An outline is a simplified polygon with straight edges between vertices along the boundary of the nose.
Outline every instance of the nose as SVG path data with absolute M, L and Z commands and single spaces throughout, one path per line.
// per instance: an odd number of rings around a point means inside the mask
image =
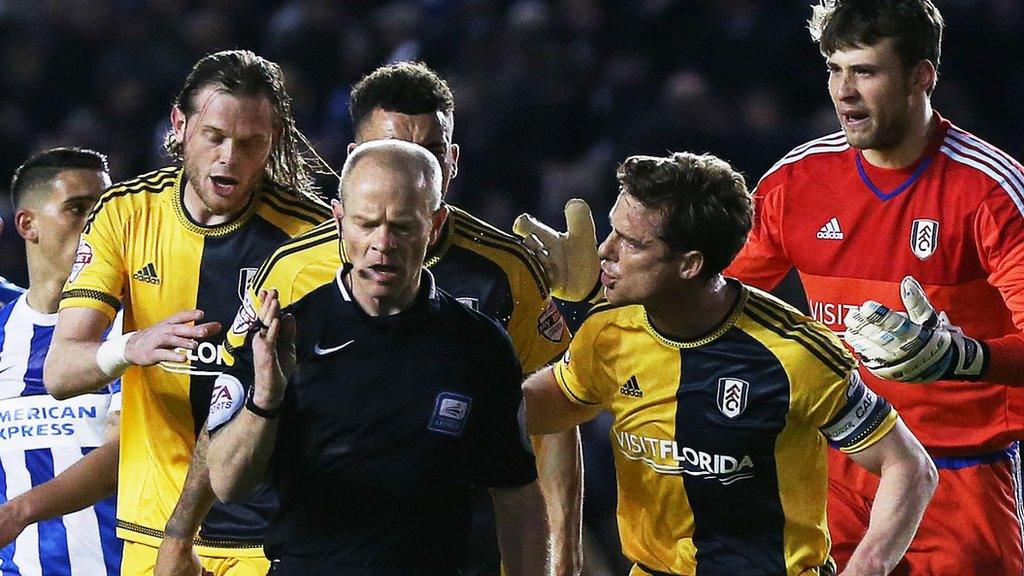
M 221 164 L 229 166 L 229 167 L 233 165 L 237 151 L 237 147 L 232 138 L 225 138 L 218 147 L 219 156 L 217 161 Z
M 839 73 L 835 75 L 833 80 L 835 97 L 838 100 L 844 101 L 856 98 L 858 94 L 852 74 L 844 73 Z
M 371 248 L 381 253 L 388 253 L 393 251 L 397 246 L 397 238 L 389 226 L 386 225 L 380 226 L 375 235 Z
M 612 238 L 615 233 L 611 232 L 598 247 L 598 255 L 601 260 L 613 260 L 613 244 Z

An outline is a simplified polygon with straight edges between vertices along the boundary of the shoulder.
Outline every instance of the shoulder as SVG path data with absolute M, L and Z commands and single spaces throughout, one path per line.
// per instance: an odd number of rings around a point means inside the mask
M 275 288 L 279 292 L 282 306 L 286 306 L 297 301 L 310 292 L 332 280 L 341 264 L 338 248 L 338 234 L 334 220 L 329 220 L 285 242 L 272 252 L 254 275 L 252 283 L 252 291 L 256 293 L 263 288 Z
M 630 331 L 636 329 L 642 329 L 643 307 L 636 305 L 620 305 L 612 304 L 606 301 L 600 301 L 591 307 L 586 313 L 575 338 L 596 338 L 599 334 L 613 332 Z
M 19 297 L 25 290 L 19 286 L 15 285 L 4 278 L 0 276 L 0 307 L 9 302 L 11 302 Z
M 259 203 L 256 209 L 258 214 L 291 236 L 295 236 L 321 224 L 330 219 L 332 214 L 329 206 L 323 200 L 309 196 L 271 184 L 264 184 L 260 192 Z
M 450 204 L 448 221 L 452 244 L 477 254 L 497 265 L 508 278 L 515 297 L 519 296 L 522 291 L 527 290 L 535 294 L 542 300 L 548 297 L 550 290 L 547 277 L 539 260 L 522 243 L 519 239 Z
M 950 170 L 955 171 L 958 178 L 976 178 L 988 184 L 989 198 L 1013 203 L 1024 216 L 1024 168 L 1011 156 L 993 145 L 968 132 L 950 124 L 939 151 L 950 160 Z
M 86 232 L 97 215 L 102 212 L 108 214 L 114 213 L 126 215 L 147 205 L 153 201 L 154 195 L 173 193 L 177 187 L 181 171 L 179 167 L 171 166 L 144 174 L 135 178 L 114 184 L 102 193 L 86 222 Z
M 835 335 L 824 325 L 803 314 L 777 298 L 761 290 L 747 286 L 744 307 L 742 316 L 748 319 L 756 332 L 760 332 L 767 347 L 775 353 L 787 356 L 802 364 L 808 362 L 824 368 L 843 378 L 856 367 L 856 361 Z
M 763 175 L 758 184 L 759 189 L 763 181 L 789 174 L 798 166 L 811 165 L 823 159 L 848 151 L 850 147 L 843 132 L 839 131 L 804 143 L 792 149 L 778 161 Z
M 505 335 L 505 330 L 494 319 L 460 302 L 445 290 L 438 288 L 436 292 L 436 297 L 439 304 L 438 313 L 444 316 L 450 322 L 458 326 L 463 334 L 470 334 L 473 339 L 481 336 L 488 337 L 494 334 Z

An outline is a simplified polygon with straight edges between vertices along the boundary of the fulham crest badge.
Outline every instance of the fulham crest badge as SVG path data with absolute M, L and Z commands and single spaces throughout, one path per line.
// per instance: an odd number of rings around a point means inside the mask
M 747 405 L 749 383 L 739 379 L 726 377 L 719 379 L 717 394 L 717 405 L 721 412 L 730 419 L 734 419 L 743 413 Z
M 933 255 L 936 249 L 938 239 L 937 235 L 938 229 L 938 221 L 927 219 L 915 219 L 913 222 L 910 241 L 912 251 L 918 258 L 923 260 L 928 258 Z

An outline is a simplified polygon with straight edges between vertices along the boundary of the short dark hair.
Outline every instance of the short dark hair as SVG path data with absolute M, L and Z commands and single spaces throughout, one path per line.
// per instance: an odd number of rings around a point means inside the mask
M 74 147 L 58 147 L 42 151 L 32 156 L 16 169 L 10 184 L 10 192 L 12 208 L 16 209 L 20 208 L 26 197 L 28 192 L 50 182 L 62 171 L 72 169 L 81 169 L 107 173 L 109 169 L 107 156 L 93 150 Z
M 710 154 L 698 154 L 679 152 L 666 157 L 630 156 L 616 169 L 621 191 L 637 199 L 647 208 L 659 210 L 665 215 L 659 236 L 673 252 L 696 250 L 704 257 L 702 276 L 708 278 L 719 273 L 728 266 L 742 247 L 752 226 L 753 204 L 743 176 L 724 160 Z
M 313 151 L 308 141 L 296 127 L 292 110 L 292 100 L 286 89 L 284 75 L 279 65 L 247 50 L 229 50 L 206 55 L 195 64 L 173 102 L 188 118 L 196 111 L 193 97 L 207 87 L 216 86 L 233 95 L 247 97 L 266 96 L 270 101 L 274 115 L 274 126 L 282 131 L 272 151 L 264 173 L 266 180 L 286 190 L 314 198 L 314 173 L 329 171 L 319 157 L 309 160 L 302 153 L 303 148 Z M 175 160 L 183 160 L 183 145 L 176 141 L 172 130 L 165 136 L 164 145 L 166 150 Z
M 442 111 L 450 122 L 453 121 L 454 99 L 447 82 L 423 62 L 399 62 L 378 68 L 358 82 L 351 91 L 349 108 L 353 129 L 357 134 L 363 121 L 378 107 L 388 111 L 411 115 L 415 115 Z
M 838 50 L 873 45 L 885 38 L 894 38 L 896 52 L 904 67 L 909 70 L 923 60 L 929 60 L 937 71 L 939 67 L 944 20 L 932 0 L 821 0 L 820 4 L 813 7 L 808 26 L 812 39 L 817 42 L 822 53 L 827 56 Z

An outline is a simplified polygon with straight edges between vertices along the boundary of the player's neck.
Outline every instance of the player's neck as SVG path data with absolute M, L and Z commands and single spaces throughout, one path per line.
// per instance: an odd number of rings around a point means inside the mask
M 897 145 L 886 149 L 867 149 L 863 150 L 864 159 L 874 167 L 889 169 L 899 169 L 907 167 L 915 163 L 922 155 L 928 146 L 938 121 L 930 105 L 926 100 L 921 109 L 912 112 L 912 117 L 905 135 Z
M 67 277 L 68 267 L 58 266 L 52 261 L 30 251 L 27 255 L 29 274 L 29 288 L 27 292 L 26 299 L 30 307 L 37 312 L 45 314 L 52 314 L 57 312 L 62 289 Z
M 720 274 L 712 279 L 674 292 L 671 296 L 644 306 L 651 324 L 661 333 L 674 340 L 691 341 L 703 337 L 722 324 L 734 308 L 739 292 L 736 286 L 728 284 Z

